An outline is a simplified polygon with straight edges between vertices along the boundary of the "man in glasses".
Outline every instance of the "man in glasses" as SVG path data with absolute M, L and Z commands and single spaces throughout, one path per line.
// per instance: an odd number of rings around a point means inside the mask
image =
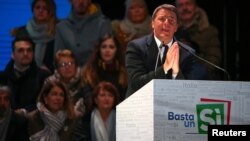
M 34 60 L 34 44 L 32 40 L 27 36 L 18 36 L 13 40 L 12 45 L 12 50 L 11 59 L 10 61 L 3 72 L 0 72 L 0 78 L 1 82 L 5 84 L 10 87 L 10 88 L 13 93 L 11 97 L 12 102 L 11 104 L 16 113 L 22 114 L 25 115 L 26 113 L 35 109 L 36 102 L 37 96 L 40 90 L 45 78 L 49 76 L 49 72 L 38 67 L 37 66 Z

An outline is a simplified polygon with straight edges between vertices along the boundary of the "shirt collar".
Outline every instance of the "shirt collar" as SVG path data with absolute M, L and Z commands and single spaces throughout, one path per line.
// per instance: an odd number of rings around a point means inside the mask
M 154 35 L 154 38 L 156 42 L 158 48 L 159 48 L 162 42 Z M 171 46 L 173 43 L 173 37 L 170 42 L 164 45 L 168 45 L 168 47 L 172 47 Z

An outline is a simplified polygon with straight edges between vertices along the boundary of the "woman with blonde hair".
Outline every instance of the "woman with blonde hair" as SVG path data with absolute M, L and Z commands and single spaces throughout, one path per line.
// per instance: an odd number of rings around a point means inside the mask
M 53 66 L 53 58 L 54 46 L 55 28 L 58 21 L 56 14 L 56 5 L 54 1 L 55 0 L 33 0 L 31 4 L 31 5 L 33 16 L 27 23 L 26 25 L 19 27 L 15 28 L 11 31 L 12 36 L 30 36 L 35 44 L 35 50 L 34 57 L 35 55 L 35 60 L 38 66 L 43 68 L 44 69 L 49 70 L 52 72 L 54 67 Z
M 63 83 L 66 87 L 69 92 L 68 95 L 70 102 L 74 105 L 74 109 L 77 116 L 81 116 L 85 113 L 84 96 L 83 90 L 82 87 L 83 87 L 81 74 L 82 70 L 78 65 L 78 63 L 75 56 L 71 50 L 65 49 L 61 49 L 56 52 L 55 57 L 55 67 L 54 74 L 48 77 L 45 81 L 45 83 L 49 82 L 50 81 L 55 81 Z

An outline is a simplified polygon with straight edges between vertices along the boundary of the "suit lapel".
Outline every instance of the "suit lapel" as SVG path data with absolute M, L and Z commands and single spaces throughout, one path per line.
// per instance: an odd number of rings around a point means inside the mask
M 154 70 L 156 61 L 157 60 L 158 52 L 158 48 L 156 42 L 155 42 L 153 34 L 152 33 L 149 37 L 148 35 L 147 42 L 147 52 L 146 57 L 147 55 L 147 61 L 146 63 L 148 71 L 150 71 Z M 159 66 L 160 61 L 159 59 L 158 64 Z

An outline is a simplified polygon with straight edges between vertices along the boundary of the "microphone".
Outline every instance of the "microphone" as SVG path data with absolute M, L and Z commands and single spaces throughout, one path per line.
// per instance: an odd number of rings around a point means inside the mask
M 177 40 L 175 39 L 177 38 L 173 38 L 176 40 L 174 41 L 177 41 L 180 47 L 187 51 L 194 56 L 200 60 L 203 60 L 201 61 L 205 62 L 210 65 L 216 68 L 221 71 L 227 75 L 227 80 L 230 80 L 230 76 L 228 72 L 226 72 L 228 71 L 224 69 L 209 61 L 195 54 L 195 50 L 189 46 Z
M 156 71 L 158 63 L 160 57 L 161 51 L 162 53 L 163 42 L 162 42 L 159 47 L 157 58 L 154 71 L 155 73 L 155 77 L 156 75 Z

